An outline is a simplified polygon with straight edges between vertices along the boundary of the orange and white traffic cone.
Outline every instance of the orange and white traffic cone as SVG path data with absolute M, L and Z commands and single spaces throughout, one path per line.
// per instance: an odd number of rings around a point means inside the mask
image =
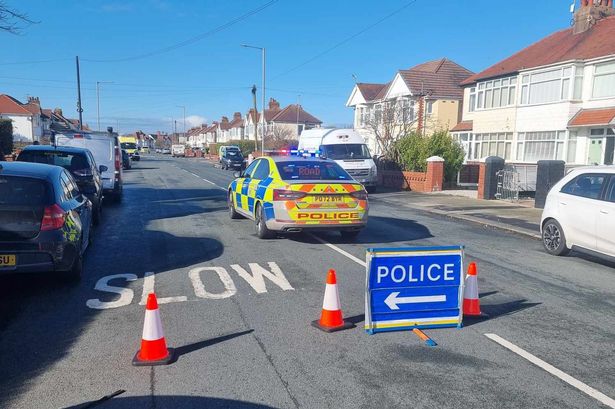
M 142 366 L 165 365 L 169 364 L 173 361 L 174 350 L 166 346 L 157 300 L 154 293 L 149 293 L 147 301 L 146 308 L 143 331 L 142 335 L 141 348 L 135 355 L 133 359 L 132 364 L 136 366 Z
M 468 267 L 468 272 L 465 280 L 465 284 L 463 306 L 463 316 L 482 316 L 479 297 L 477 277 L 477 267 L 475 262 L 471 262 Z
M 325 291 L 321 316 L 320 320 L 313 321 L 312 325 L 326 332 L 333 332 L 354 327 L 354 324 L 343 320 L 338 290 L 335 270 L 330 269 L 327 274 L 326 286 Z

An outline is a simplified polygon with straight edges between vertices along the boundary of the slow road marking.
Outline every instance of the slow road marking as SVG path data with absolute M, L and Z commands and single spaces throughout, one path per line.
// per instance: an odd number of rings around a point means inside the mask
M 615 400 L 595 389 L 571 376 L 530 353 L 512 343 L 497 335 L 492 333 L 483 334 L 488 338 L 513 352 L 558 378 L 586 394 L 602 403 L 610 408 L 615 409 Z
M 220 300 L 234 296 L 237 292 L 237 288 L 233 279 L 225 267 L 209 266 L 191 268 L 187 273 L 197 299 L 205 299 Z M 268 293 L 266 279 L 284 291 L 289 291 L 294 289 L 279 266 L 274 262 L 268 262 L 268 269 L 256 263 L 248 263 L 249 271 L 237 264 L 229 266 L 258 294 Z M 89 299 L 85 302 L 87 307 L 100 310 L 117 308 L 130 305 L 135 297 L 132 289 L 109 284 L 111 280 L 130 282 L 138 280 L 137 274 L 115 274 L 100 278 L 93 289 L 99 291 L 119 295 L 119 298 L 113 301 L 103 301 L 97 298 Z M 143 279 L 143 285 L 140 305 L 146 305 L 147 295 L 155 291 L 155 272 L 145 272 Z M 207 290 L 202 280 L 204 273 L 218 278 L 223 286 L 224 291 L 212 292 Z M 183 295 L 167 297 L 159 297 L 158 302 L 162 304 L 189 301 L 188 297 Z

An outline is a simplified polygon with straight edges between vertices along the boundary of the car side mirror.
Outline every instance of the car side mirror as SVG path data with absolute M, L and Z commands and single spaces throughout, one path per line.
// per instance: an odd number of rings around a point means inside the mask
M 100 165 L 99 168 L 99 172 L 102 173 L 107 171 L 108 169 L 108 167 L 104 165 Z
M 234 177 L 236 178 L 240 178 L 242 176 L 242 172 L 238 171 L 234 172 Z

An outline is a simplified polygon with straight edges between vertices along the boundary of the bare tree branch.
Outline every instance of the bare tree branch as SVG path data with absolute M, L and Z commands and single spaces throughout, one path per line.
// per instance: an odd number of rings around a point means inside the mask
M 394 160 L 397 156 L 395 141 L 410 133 L 417 120 L 411 100 L 388 100 L 372 106 L 372 111 L 364 121 L 365 126 L 374 134 L 377 143 L 382 156 L 388 159 Z M 376 109 L 376 105 L 380 105 L 380 109 Z
M 24 28 L 24 23 L 26 27 L 33 24 L 38 24 L 39 22 L 33 20 L 25 13 L 9 8 L 4 1 L 0 1 L 0 30 L 5 31 L 12 34 L 19 35 Z

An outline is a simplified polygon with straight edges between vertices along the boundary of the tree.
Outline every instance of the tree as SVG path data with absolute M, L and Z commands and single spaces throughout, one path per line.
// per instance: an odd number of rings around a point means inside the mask
M 427 164 L 426 159 L 432 156 L 441 156 L 444 160 L 444 166 L 445 180 L 451 182 L 455 180 L 457 173 L 461 168 L 464 158 L 464 152 L 462 146 L 451 137 L 447 130 L 440 130 L 429 136 L 422 136 L 415 133 L 410 133 L 396 142 L 396 147 L 399 153 L 399 163 L 404 170 L 411 171 L 425 172 Z
M 4 160 L 4 156 L 10 154 L 13 149 L 13 130 L 12 121 L 8 119 L 0 119 L 0 160 Z
M 0 1 L 0 30 L 5 31 L 12 34 L 20 34 L 23 28 L 21 25 L 24 24 L 29 25 L 39 23 L 29 18 L 28 15 L 19 11 L 9 8 L 4 1 Z
M 374 135 L 378 145 L 381 155 L 387 160 L 394 160 L 398 158 L 398 154 L 396 141 L 410 133 L 417 120 L 411 100 L 403 99 L 398 100 L 388 101 L 374 105 L 372 114 L 364 119 L 364 124 Z
M 268 148 L 274 150 L 281 149 L 285 149 L 292 145 L 296 145 L 297 141 L 293 139 L 293 132 L 290 128 L 282 126 L 277 126 L 274 124 L 271 129 L 267 131 L 265 138 L 265 143 Z

